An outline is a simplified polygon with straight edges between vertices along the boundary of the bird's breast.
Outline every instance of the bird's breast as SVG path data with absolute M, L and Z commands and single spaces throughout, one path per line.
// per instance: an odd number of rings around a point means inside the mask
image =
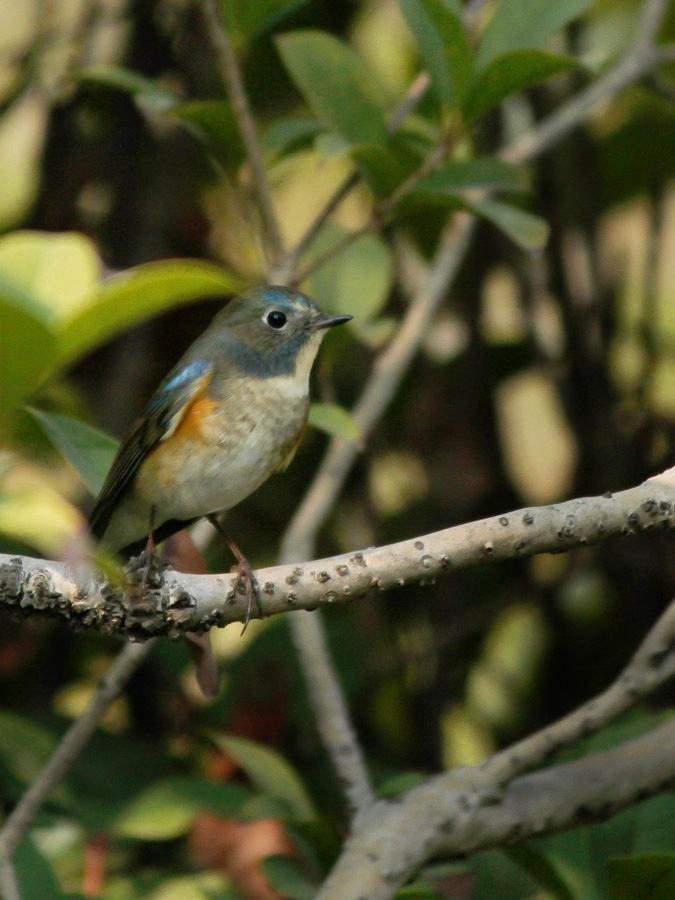
M 187 519 L 230 508 L 250 494 L 275 471 L 282 467 L 294 450 L 305 426 L 309 404 L 307 387 L 289 383 L 292 379 L 283 378 L 245 379 L 238 383 L 212 384 L 209 395 L 195 398 L 171 438 L 158 444 L 141 468 L 135 487 L 137 495 L 161 510 L 161 519 Z

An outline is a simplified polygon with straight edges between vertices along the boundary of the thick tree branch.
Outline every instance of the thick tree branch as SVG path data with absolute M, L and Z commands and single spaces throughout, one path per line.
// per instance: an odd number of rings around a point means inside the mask
M 456 855 L 609 817 L 624 807 L 673 786 L 675 757 L 672 752 L 674 721 L 608 753 L 594 754 L 571 764 L 560 765 L 525 778 L 518 776 L 551 758 L 556 752 L 594 733 L 675 675 L 675 600 L 655 624 L 625 669 L 608 689 L 567 716 L 488 759 L 482 766 L 461 768 L 436 777 L 404 795 L 396 806 L 380 803 L 364 819 L 346 845 L 345 850 L 319 895 L 322 900 L 347 900 L 365 895 L 371 900 L 389 898 L 430 856 L 441 851 Z
M 283 243 L 267 177 L 255 123 L 244 87 L 235 52 L 228 33 L 220 18 L 216 0 L 204 0 L 203 7 L 213 43 L 217 51 L 226 88 L 244 143 L 253 178 L 262 217 L 265 234 L 273 259 L 278 259 L 283 252 Z
M 610 537 L 660 529 L 675 529 L 675 467 L 630 489 L 597 497 L 580 498 L 549 506 L 526 508 L 389 545 L 295 565 L 290 564 L 257 570 L 256 576 L 261 586 L 261 611 L 264 616 L 353 600 L 375 590 L 384 591 L 407 584 L 427 581 L 460 568 L 483 562 L 526 557 L 545 552 L 556 553 L 599 542 Z M 142 639 L 157 635 L 177 636 L 187 631 L 201 631 L 246 618 L 247 598 L 234 591 L 234 575 L 196 575 L 167 570 L 161 587 L 147 591 L 143 600 L 129 600 L 121 589 L 94 578 L 84 592 L 64 564 L 23 557 L 0 556 L 0 605 L 22 615 L 40 613 L 60 616 L 75 625 Z
M 653 731 L 613 749 L 517 778 L 503 789 L 487 790 L 486 784 L 477 784 L 472 770 L 463 771 L 463 784 L 449 791 L 444 788 L 441 777 L 429 781 L 400 798 L 396 804 L 379 801 L 346 844 L 340 859 L 317 895 L 315 900 L 388 900 L 430 858 L 441 853 L 453 857 L 609 818 L 623 809 L 675 786 L 675 754 L 671 751 L 675 740 L 675 721 L 670 721 Z

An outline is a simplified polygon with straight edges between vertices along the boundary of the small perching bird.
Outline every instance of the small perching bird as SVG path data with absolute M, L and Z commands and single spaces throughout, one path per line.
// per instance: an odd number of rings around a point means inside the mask
M 309 373 L 326 329 L 351 320 L 350 315 L 327 315 L 306 295 L 284 287 L 268 286 L 229 301 L 162 382 L 119 449 L 90 518 L 91 532 L 111 551 L 129 555 L 166 538 L 205 516 L 221 531 L 216 515 L 233 507 L 259 487 L 272 474 L 288 465 L 302 436 L 309 414 Z M 237 558 L 240 576 L 247 585 L 250 612 L 254 588 L 249 563 L 233 542 L 225 535 Z

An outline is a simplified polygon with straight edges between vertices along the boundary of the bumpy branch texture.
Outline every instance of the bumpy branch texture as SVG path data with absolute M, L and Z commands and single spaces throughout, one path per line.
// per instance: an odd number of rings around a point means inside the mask
M 374 590 L 383 591 L 415 582 L 424 582 L 463 567 L 486 561 L 530 556 L 542 552 L 560 552 L 615 536 L 675 527 L 675 466 L 631 489 L 539 508 L 527 508 L 389 545 L 306 563 L 261 569 L 256 574 L 261 590 L 261 611 L 264 616 L 356 599 Z M 124 591 L 102 580 L 78 578 L 63 564 L 24 557 L 0 556 L 0 604 L 24 615 L 33 613 L 52 614 L 69 620 L 72 624 L 140 638 L 162 635 L 178 636 L 186 631 L 200 631 L 245 619 L 247 599 L 235 591 L 232 575 L 193 575 L 170 571 L 140 599 L 128 599 Z

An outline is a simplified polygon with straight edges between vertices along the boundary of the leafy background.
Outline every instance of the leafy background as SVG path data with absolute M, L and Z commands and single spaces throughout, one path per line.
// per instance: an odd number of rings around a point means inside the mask
M 360 440 L 349 413 L 377 351 L 393 333 L 449 210 L 469 208 L 482 218 L 473 248 L 400 394 L 365 450 L 319 542 L 321 554 L 387 542 L 523 505 L 628 487 L 672 462 L 675 408 L 674 198 L 675 116 L 668 72 L 633 87 L 529 168 L 506 165 L 496 152 L 609 66 L 630 40 L 639 4 L 624 0 L 496 0 L 481 7 L 471 36 L 453 0 L 365 0 L 357 5 L 315 0 L 229 0 L 221 5 L 242 60 L 286 242 L 292 246 L 342 180 L 356 169 L 362 179 L 311 248 L 305 266 L 368 221 L 374 207 L 400 186 L 445 132 L 454 135 L 452 156 L 396 206 L 393 225 L 364 236 L 312 274 L 305 286 L 327 310 L 354 313 L 353 327 L 327 339 L 315 375 L 312 428 L 293 465 L 230 514 L 230 528 L 256 565 L 270 562 L 330 433 Z M 199 7 L 182 0 L 115 2 L 1 0 L 0 166 L 0 552 L 70 553 L 117 443 L 161 377 L 231 292 L 260 280 L 263 260 L 246 164 Z M 224 675 L 220 698 L 204 703 L 183 644 L 159 643 L 24 841 L 16 861 L 23 898 L 99 896 L 110 900 L 311 897 L 339 850 L 345 824 L 339 791 L 316 734 L 285 620 L 214 635 Z M 489 752 L 574 707 L 612 678 L 675 589 L 673 538 L 653 534 L 577 552 L 454 573 L 433 586 L 413 587 L 326 614 L 332 650 L 378 788 L 390 797 L 429 771 L 483 759 Z M 456 863 L 440 861 L 399 894 L 409 898 L 668 898 L 675 891 L 675 818 L 672 795 L 664 795 L 597 826 Z M 37 773 L 69 720 L 80 712 L 119 645 L 38 619 L 18 624 L 3 615 L 0 642 L 0 799 L 6 812 Z M 665 691 L 654 709 L 635 712 L 583 750 L 623 740 L 668 714 L 672 697 Z M 432 75 L 432 88 L 395 136 L 387 119 L 421 67 Z M 213 571 L 231 565 L 216 543 L 208 553 Z M 672 14 L 662 37 L 675 34 Z

